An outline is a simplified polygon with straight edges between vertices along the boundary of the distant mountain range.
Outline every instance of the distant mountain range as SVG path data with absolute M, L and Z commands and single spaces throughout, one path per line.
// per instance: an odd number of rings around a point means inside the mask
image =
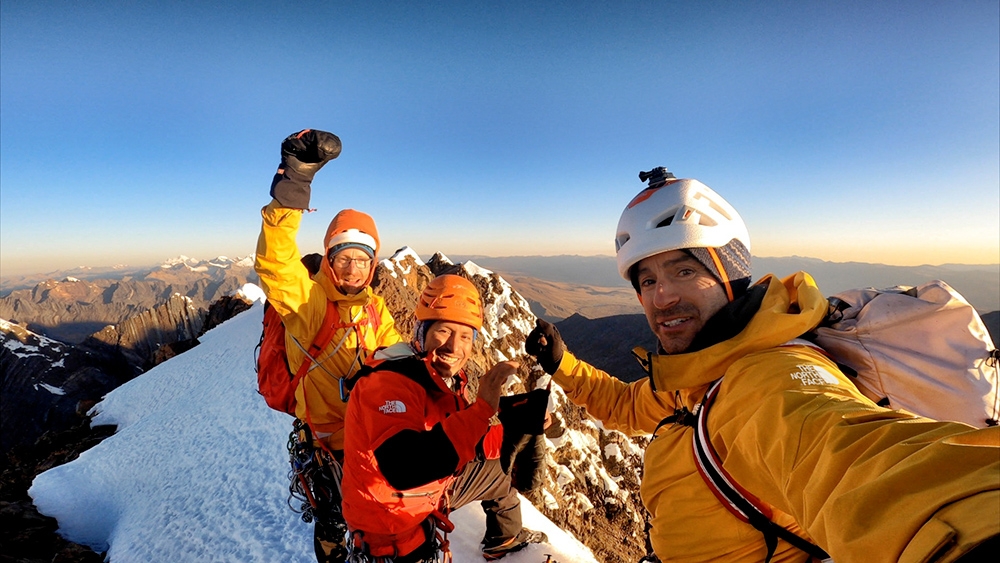
M 534 314 L 550 322 L 556 322 L 577 314 L 592 319 L 632 313 L 641 313 L 642 309 L 631 287 L 610 287 L 553 281 L 516 274 L 505 274 L 505 278 L 529 303 Z
M 0 318 L 23 325 L 29 330 L 63 342 L 76 344 L 107 326 L 119 324 L 131 317 L 164 304 L 175 296 L 187 297 L 196 309 L 207 309 L 210 304 L 226 295 L 230 295 L 247 282 L 257 283 L 252 258 L 234 259 L 219 257 L 209 260 L 197 260 L 181 255 L 154 267 L 141 269 L 82 269 L 51 273 L 41 277 L 23 276 L 3 282 L 4 294 L 0 299 Z
M 855 262 L 832 262 L 811 258 L 794 256 L 777 258 L 767 257 L 753 257 L 753 280 L 769 273 L 782 277 L 804 270 L 814 277 L 824 294 L 829 295 L 852 288 L 869 287 L 883 288 L 899 285 L 913 286 L 935 279 L 943 280 L 959 292 L 981 313 L 1000 310 L 1000 264 L 978 265 L 947 264 L 943 265 L 901 266 Z M 583 286 L 593 286 L 630 289 L 629 283 L 618 276 L 615 258 L 610 256 L 582 256 L 563 255 L 550 257 L 534 256 L 493 257 L 477 256 L 454 256 L 459 261 L 472 260 L 484 267 L 499 272 L 521 290 L 516 280 L 519 276 Z M 547 318 L 561 316 L 547 311 L 539 315 Z M 530 291 L 526 290 L 526 299 L 535 300 Z M 558 306 L 551 311 L 562 311 L 563 307 Z M 620 311 L 612 314 L 623 314 L 631 311 Z M 589 318 L 597 317 L 585 314 Z

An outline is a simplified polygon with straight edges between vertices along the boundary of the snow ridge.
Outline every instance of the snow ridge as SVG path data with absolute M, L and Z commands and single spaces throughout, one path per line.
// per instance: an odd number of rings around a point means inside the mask
M 264 307 L 259 304 L 201 336 L 201 344 L 114 390 L 93 409 L 95 425 L 115 424 L 117 432 L 70 463 L 37 475 L 29 492 L 40 512 L 57 518 L 63 537 L 107 553 L 108 559 L 117 563 L 157 561 L 184 562 L 260 562 L 312 560 L 312 529 L 287 507 L 287 441 L 291 417 L 268 408 L 256 392 L 252 350 L 259 337 Z M 533 545 L 504 559 L 509 563 L 539 563 L 550 553 L 558 563 L 591 563 L 597 561 L 583 545 L 548 521 L 526 499 L 521 502 L 524 525 L 548 533 L 550 544 Z M 479 544 L 485 524 L 481 508 L 474 502 L 450 516 L 458 528 L 450 537 L 455 562 L 480 561 Z

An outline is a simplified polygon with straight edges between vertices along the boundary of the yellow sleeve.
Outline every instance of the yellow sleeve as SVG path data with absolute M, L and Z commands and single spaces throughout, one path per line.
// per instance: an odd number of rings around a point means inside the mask
M 977 430 L 959 423 L 933 421 L 904 412 L 880 408 L 861 395 L 833 363 L 810 347 L 779 348 L 750 355 L 730 366 L 708 419 L 710 435 L 726 470 L 747 490 L 790 515 L 839 563 L 890 561 L 928 561 L 941 548 L 947 554 L 939 561 L 950 561 L 987 537 L 1000 533 L 1000 427 Z
M 266 296 L 271 304 L 282 317 L 287 332 L 300 340 L 305 339 L 304 346 L 311 344 L 311 337 L 317 333 L 325 315 L 326 297 L 322 287 L 310 279 L 308 271 L 302 263 L 296 239 L 302 216 L 302 210 L 282 207 L 273 199 L 270 204 L 262 209 L 262 225 L 256 248 L 255 268 Z
M 384 300 L 379 298 L 377 304 L 377 310 L 380 317 L 380 321 L 378 330 L 376 334 L 377 348 L 383 348 L 405 341 L 397 331 L 394 319 L 385 304 Z
M 651 434 L 662 420 L 674 412 L 673 395 L 653 392 L 647 379 L 626 383 L 577 359 L 570 352 L 566 351 L 556 372 L 552 378 L 575 404 L 585 407 L 590 415 L 602 421 L 607 428 L 620 431 L 630 435 Z

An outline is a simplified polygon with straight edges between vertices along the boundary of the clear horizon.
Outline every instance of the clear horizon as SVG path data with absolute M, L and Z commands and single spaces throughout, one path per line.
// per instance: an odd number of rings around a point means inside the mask
M 636 173 L 659 166 L 706 183 L 736 207 L 748 225 L 755 256 L 811 256 L 825 261 L 899 264 L 1000 264 L 1000 3 L 981 0 L 800 3 L 786 0 L 739 4 L 717 1 L 693 3 L 439 3 L 423 6 L 378 1 L 357 5 L 332 2 L 107 5 L 44 1 L 0 3 L 0 276 L 63 270 L 83 264 L 152 264 L 180 253 L 206 257 L 252 253 L 282 138 L 307 126 L 332 131 L 343 139 L 343 154 L 319 172 L 299 239 L 304 253 L 318 247 L 330 218 L 341 208 L 361 209 L 375 217 L 384 247 L 459 255 L 611 255 L 619 212 L 642 187 Z
M 0 271 L 0 278 L 25 277 L 31 277 L 70 272 L 74 270 L 90 269 L 99 270 L 126 269 L 139 269 L 156 267 L 169 261 L 182 257 L 201 262 L 210 260 L 220 257 L 225 257 L 235 261 L 252 256 L 252 254 L 234 255 L 196 256 L 182 253 L 157 260 L 139 263 L 81 264 L 67 267 L 48 270 L 11 272 Z M 900 264 L 885 262 L 871 262 L 856 260 L 828 260 L 806 255 L 798 254 L 782 256 L 763 256 L 753 255 L 753 259 L 775 259 L 796 258 L 837 263 L 853 262 L 902 267 L 930 266 L 934 267 L 951 266 L 986 267 L 1000 267 L 1000 262 L 988 263 L 966 263 L 956 262 L 934 263 Z M 562 256 L 569 256 L 585 258 L 603 258 L 614 259 L 614 255 L 604 254 L 583 255 L 579 254 L 523 255 L 495 255 L 458 253 L 452 254 L 440 252 L 449 258 L 458 257 L 482 257 L 494 259 L 521 258 L 550 258 Z M 424 254 L 417 252 L 421 259 L 426 261 L 437 252 Z M 381 253 L 379 259 L 386 259 L 391 257 L 394 253 Z

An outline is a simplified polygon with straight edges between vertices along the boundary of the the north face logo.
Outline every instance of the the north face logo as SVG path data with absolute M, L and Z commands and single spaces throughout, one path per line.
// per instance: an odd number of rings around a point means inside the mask
M 406 406 L 401 401 L 395 400 L 388 400 L 378 410 L 385 414 L 406 413 Z
M 839 380 L 823 367 L 814 365 L 797 365 L 798 371 L 791 374 L 792 378 L 800 381 L 804 385 L 839 385 Z

